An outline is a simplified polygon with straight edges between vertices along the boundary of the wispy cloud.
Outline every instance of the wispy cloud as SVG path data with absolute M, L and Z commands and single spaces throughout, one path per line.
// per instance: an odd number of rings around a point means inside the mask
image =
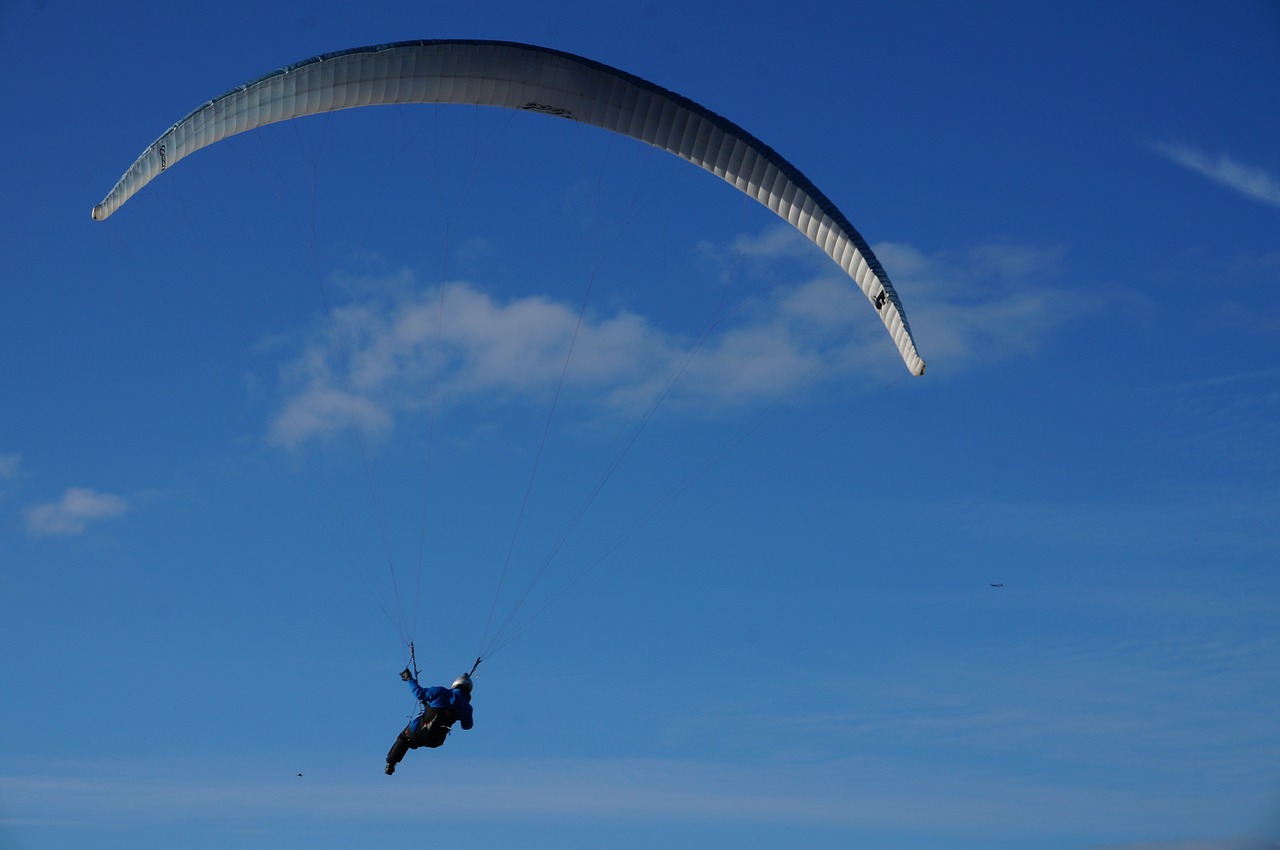
M 983 245 L 966 251 L 928 255 L 908 245 L 883 243 L 873 247 L 905 301 L 908 320 L 927 360 L 951 370 L 1033 353 L 1054 331 L 1104 306 L 1096 296 L 1087 299 L 1059 284 L 1065 270 L 1064 252 L 1061 248 L 1014 245 Z
M 4 454 L 0 456 L 0 481 L 10 481 L 16 478 L 18 474 L 22 458 L 20 454 Z
M 854 805 L 842 791 L 823 784 L 831 778 L 794 766 L 749 767 L 651 759 L 472 760 L 451 766 L 449 784 L 439 786 L 434 769 L 408 762 L 396 776 L 394 787 L 364 765 L 336 765 L 310 770 L 302 777 L 260 766 L 218 769 L 207 763 L 198 778 L 188 778 L 174 765 L 62 765 L 57 773 L 0 775 L 0 789 L 10 806 L 54 821 L 91 814 L 113 818 L 253 818 L 284 815 L 341 819 L 420 817 L 422 789 L 433 786 L 432 808 L 457 815 L 634 817 L 649 820 L 681 818 L 715 821 L 856 823 L 901 817 L 883 813 L 873 798 Z M 280 779 L 262 779 L 274 773 Z
M 26 524 L 29 531 L 37 535 L 51 535 L 74 536 L 82 534 L 89 522 L 113 518 L 121 515 L 128 510 L 128 502 L 119 496 L 83 488 L 72 487 L 67 489 L 59 501 L 42 505 L 29 509 L 26 513 Z
M 1258 635 L 1219 637 L 1216 612 L 1196 617 L 1185 600 L 1175 600 L 1162 611 L 1130 604 L 1129 616 L 1151 623 L 1168 622 L 1168 630 L 1149 639 L 1123 641 L 1108 637 L 1068 644 L 1052 638 L 974 642 L 962 661 L 916 662 L 906 674 L 874 671 L 842 681 L 835 678 L 809 690 L 806 702 L 789 716 L 793 735 L 759 744 L 763 753 L 781 751 L 818 753 L 923 750 L 977 767 L 996 768 L 1013 763 L 1029 777 L 1028 759 L 1064 783 L 1081 776 L 1096 791 L 1109 781 L 1210 799 L 1242 799 L 1267 788 L 1280 749 L 1274 741 L 1273 717 L 1280 706 L 1280 689 L 1258 681 L 1257 670 L 1272 669 L 1280 656 L 1280 643 Z M 769 711 L 744 699 L 727 701 L 704 720 L 707 735 L 746 733 L 769 725 Z M 1094 616 L 1114 603 L 1105 596 L 1141 597 L 1142 592 L 1096 591 L 1096 602 L 1074 597 L 1068 604 Z M 1055 614 L 1034 592 L 1024 592 L 1028 614 L 1050 621 Z M 920 599 L 915 607 L 926 613 L 932 602 Z M 1110 781 L 1094 775 L 1100 768 L 1110 772 Z
M 1280 206 L 1280 182 L 1273 178 L 1263 169 L 1242 164 L 1224 153 L 1212 156 L 1181 142 L 1163 141 L 1153 144 L 1154 151 L 1168 160 L 1198 173 L 1220 184 L 1256 200 L 1275 206 Z
M 1216 838 L 1197 838 L 1176 840 L 1093 845 L 1089 850 L 1276 850 L 1280 845 L 1276 840 L 1259 836 L 1232 836 Z
M 427 815 L 443 819 L 481 817 L 484 822 L 541 823 L 567 818 L 589 818 L 597 822 L 764 825 L 847 830 L 851 838 L 863 831 L 950 835 L 1040 835 L 1057 833 L 1132 834 L 1135 822 L 1170 828 L 1161 817 L 1190 802 L 1184 798 L 1156 802 L 1137 790 L 1114 786 L 1088 787 L 1047 777 L 1013 782 L 996 770 L 921 763 L 908 758 L 863 757 L 859 759 L 791 764 L 770 760 L 736 763 L 650 759 L 469 759 L 449 763 L 449 783 L 438 782 L 438 769 L 408 761 L 390 783 L 365 762 L 320 764 L 298 777 L 275 763 L 226 767 L 204 761 L 196 774 L 178 764 L 52 765 L 34 773 L 5 772 L 0 778 L 0 793 L 12 809 L 47 824 L 96 823 L 117 827 L 178 821 L 234 831 L 265 823 L 287 830 L 286 819 L 309 830 L 317 824 L 412 823 Z M 1207 845 L 1214 850 L 1244 850 L 1240 844 Z
M 821 257 L 809 240 L 793 228 L 781 225 L 772 225 L 755 234 L 741 234 L 726 245 L 704 240 L 699 243 L 698 250 L 705 257 L 725 266 L 731 266 L 743 259 L 768 260 L 784 259 L 793 261 L 800 260 L 816 263 Z

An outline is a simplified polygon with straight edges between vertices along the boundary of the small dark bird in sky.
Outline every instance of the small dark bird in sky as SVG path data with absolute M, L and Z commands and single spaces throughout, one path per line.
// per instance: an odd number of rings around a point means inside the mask
M 1001 583 L 989 583 L 989 586 L 993 588 L 1003 588 L 1005 584 Z

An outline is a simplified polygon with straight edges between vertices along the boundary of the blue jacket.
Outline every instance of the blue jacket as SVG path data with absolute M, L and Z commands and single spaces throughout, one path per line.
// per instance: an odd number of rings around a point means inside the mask
M 452 689 L 440 686 L 421 687 L 415 679 L 410 679 L 409 683 L 416 697 L 423 703 L 424 707 L 434 709 L 451 709 L 462 729 L 469 730 L 473 727 L 473 712 L 468 693 L 461 689 Z M 420 718 L 416 718 L 412 724 L 416 730 Z

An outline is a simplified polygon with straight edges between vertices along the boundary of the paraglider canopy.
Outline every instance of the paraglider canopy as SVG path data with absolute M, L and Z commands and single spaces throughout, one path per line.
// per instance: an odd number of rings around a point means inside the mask
M 817 245 L 850 276 L 873 305 L 912 375 L 922 375 L 926 366 L 916 349 L 899 297 L 867 243 L 831 201 L 787 160 L 741 127 L 682 96 L 630 74 L 573 54 L 536 46 L 509 42 L 433 40 L 386 44 L 326 54 L 291 65 L 243 85 L 200 106 L 164 133 L 143 152 L 92 213 L 95 220 L 104 220 L 169 166 L 195 151 L 233 135 L 278 121 L 362 106 L 421 103 L 481 105 L 543 113 L 610 130 L 665 150 L 714 174 L 774 211 Z

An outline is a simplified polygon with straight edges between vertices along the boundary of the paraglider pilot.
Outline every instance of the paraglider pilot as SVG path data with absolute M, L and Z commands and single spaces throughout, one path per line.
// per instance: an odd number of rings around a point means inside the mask
M 423 705 L 423 712 L 411 721 L 397 738 L 387 755 L 385 773 L 390 776 L 409 750 L 424 747 L 434 748 L 442 746 L 455 720 L 465 731 L 473 727 L 473 713 L 470 701 L 472 682 L 469 674 L 460 675 L 449 688 L 438 686 L 424 688 L 418 684 L 415 675 L 406 668 L 400 675 L 402 680 L 408 682 Z

